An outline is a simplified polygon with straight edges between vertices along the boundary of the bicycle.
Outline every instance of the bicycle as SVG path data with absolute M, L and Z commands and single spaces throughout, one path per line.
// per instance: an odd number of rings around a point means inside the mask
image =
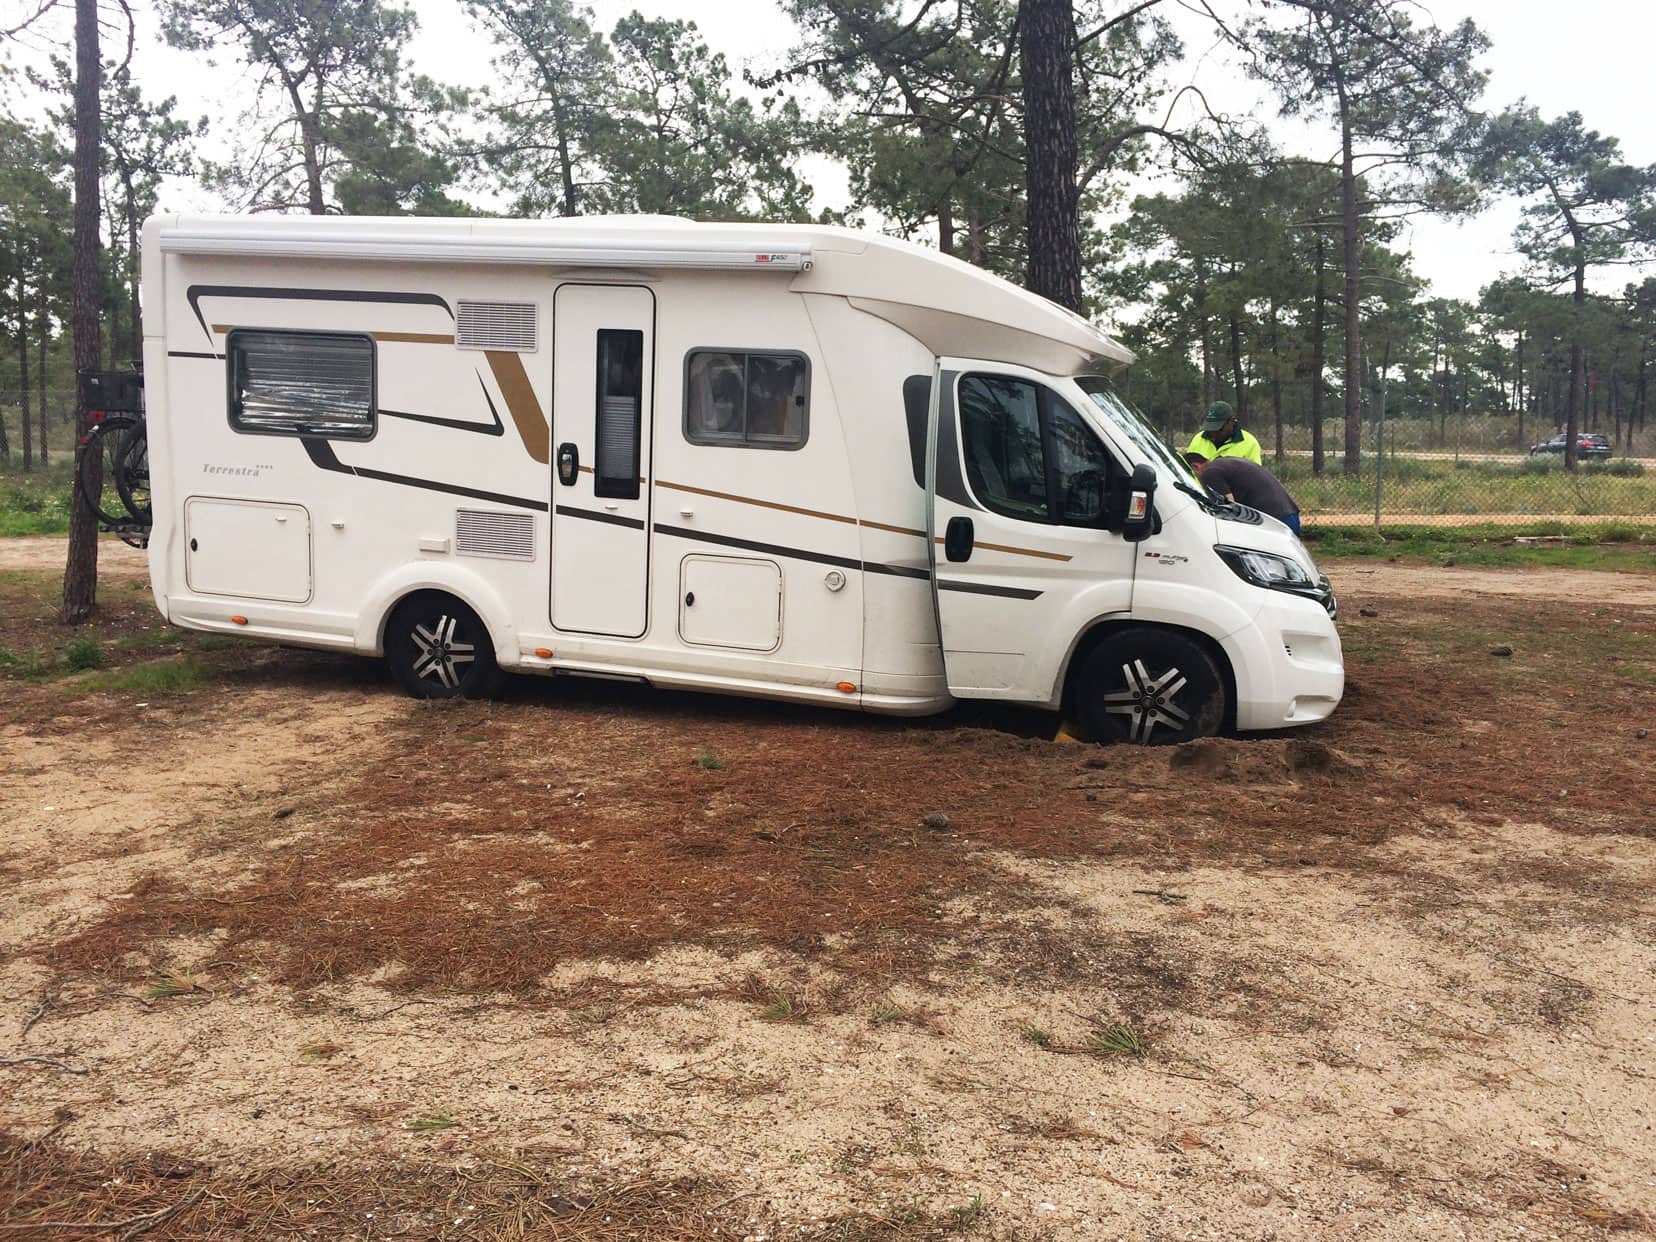
M 152 519 L 149 486 L 147 431 L 143 415 L 142 374 L 135 372 L 84 372 L 80 376 L 84 401 L 92 424 L 80 441 L 82 447 L 76 473 L 76 489 L 82 503 L 98 518 L 101 530 L 113 532 L 134 547 L 146 546 Z

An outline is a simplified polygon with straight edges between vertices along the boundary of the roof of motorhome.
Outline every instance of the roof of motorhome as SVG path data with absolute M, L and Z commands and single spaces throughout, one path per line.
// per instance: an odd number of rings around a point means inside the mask
M 870 232 L 818 225 L 696 222 L 668 216 L 598 216 L 537 220 L 400 217 L 259 216 L 169 216 L 150 221 L 163 252 L 299 258 L 314 257 L 391 261 L 419 260 L 635 269 L 698 268 L 791 272 L 795 291 L 846 296 L 856 307 L 901 326 L 936 354 L 1010 362 L 1064 375 L 1130 361 L 1132 354 L 1091 322 L 988 272 L 925 247 Z

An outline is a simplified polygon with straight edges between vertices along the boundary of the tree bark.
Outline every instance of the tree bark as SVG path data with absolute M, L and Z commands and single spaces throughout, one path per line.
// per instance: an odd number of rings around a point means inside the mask
M 1238 311 L 1233 308 L 1229 313 L 1229 338 L 1231 353 L 1235 400 L 1234 409 L 1239 424 L 1245 424 L 1247 412 L 1247 393 L 1241 346 L 1241 337 Z
M 1312 337 L 1313 341 L 1311 405 L 1313 473 L 1319 476 L 1325 472 L 1325 454 L 1323 416 L 1324 379 L 1326 363 L 1326 324 L 1325 239 L 1320 231 L 1316 239 L 1316 280 L 1314 296 Z
M 1271 336 L 1271 382 L 1275 446 L 1274 459 L 1280 467 L 1285 455 L 1282 401 L 1281 362 L 1279 347 L 1278 307 L 1273 302 L 1270 314 Z
M 946 196 L 938 205 L 938 237 L 939 251 L 943 254 L 952 256 L 954 252 L 954 238 L 955 230 L 951 202 Z
M 21 424 L 20 446 L 23 471 L 28 472 L 32 469 L 33 450 L 30 399 L 29 355 L 27 331 L 27 300 L 21 255 L 19 255 L 19 270 L 16 282 L 16 336 L 18 352 Z
M 1517 415 L 1517 437 L 1519 450 L 1525 448 L 1524 422 L 1525 410 L 1524 377 L 1523 363 L 1524 359 L 1524 335 L 1520 329 L 1516 344 L 1514 390 Z
M 1573 298 L 1574 310 L 1571 334 L 1570 370 L 1565 433 L 1566 437 L 1564 463 L 1566 471 L 1576 472 L 1578 455 L 1576 445 L 1581 407 L 1584 361 L 1582 338 L 1585 302 L 1585 253 L 1578 241 L 1576 248 L 1575 280 Z
M 129 302 L 129 356 L 135 366 L 142 366 L 142 325 L 140 295 L 139 231 L 140 225 L 136 212 L 130 172 L 125 177 L 125 211 L 127 230 Z
M 1344 474 L 1355 477 L 1360 471 L 1361 439 L 1361 360 L 1359 277 L 1359 217 L 1354 168 L 1353 135 L 1347 118 L 1343 80 L 1340 86 L 1342 122 L 1341 186 L 1345 314 Z
M 76 371 L 97 369 L 100 355 L 99 188 L 100 104 L 100 62 L 97 0 L 76 0 L 75 49 L 76 54 L 74 175 L 75 179 L 73 272 L 71 321 Z M 88 619 L 95 610 L 98 550 L 96 517 L 85 503 L 71 504 L 70 533 L 60 618 L 65 624 L 78 624 Z M 76 385 L 77 437 L 77 466 L 84 450 L 79 437 L 90 427 L 78 381 Z
M 1020 56 L 1025 107 L 1027 288 L 1079 314 L 1083 308 L 1076 173 L 1078 160 L 1073 71 L 1076 40 L 1072 0 L 1022 0 L 1019 11 L 1021 30 Z

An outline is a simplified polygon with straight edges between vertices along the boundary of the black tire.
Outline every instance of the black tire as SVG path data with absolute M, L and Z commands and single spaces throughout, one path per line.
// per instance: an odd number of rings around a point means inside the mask
M 409 695 L 426 699 L 489 697 L 498 689 L 503 679 L 495 658 L 492 640 L 482 621 L 470 607 L 447 593 L 423 590 L 402 601 L 391 613 L 385 635 L 385 655 L 392 671 Z
M 149 465 L 146 427 L 141 424 L 125 434 L 123 443 L 118 451 L 114 476 L 115 488 L 132 522 L 145 526 L 152 525 L 152 514 Z
M 1224 722 L 1227 694 L 1225 681 L 1211 655 L 1197 639 L 1170 629 L 1135 625 L 1107 635 L 1085 656 L 1075 679 L 1071 711 L 1090 740 L 1101 742 L 1123 741 L 1149 745 L 1174 744 L 1216 734 Z
M 131 520 L 117 487 L 120 457 L 133 433 L 143 434 L 143 425 L 140 419 L 124 415 L 109 417 L 92 427 L 79 458 L 75 487 L 82 501 L 104 525 L 119 526 Z

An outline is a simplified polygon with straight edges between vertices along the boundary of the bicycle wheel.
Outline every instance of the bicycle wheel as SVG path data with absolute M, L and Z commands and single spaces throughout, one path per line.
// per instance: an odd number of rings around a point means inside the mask
M 141 422 L 125 434 L 118 452 L 114 472 L 114 484 L 118 495 L 132 521 L 145 526 L 152 524 L 152 514 L 146 426 Z
M 116 486 L 120 454 L 132 432 L 142 426 L 137 418 L 123 415 L 108 418 L 92 427 L 81 452 L 77 470 L 77 489 L 82 500 L 104 524 L 114 526 L 130 522 L 130 516 Z

